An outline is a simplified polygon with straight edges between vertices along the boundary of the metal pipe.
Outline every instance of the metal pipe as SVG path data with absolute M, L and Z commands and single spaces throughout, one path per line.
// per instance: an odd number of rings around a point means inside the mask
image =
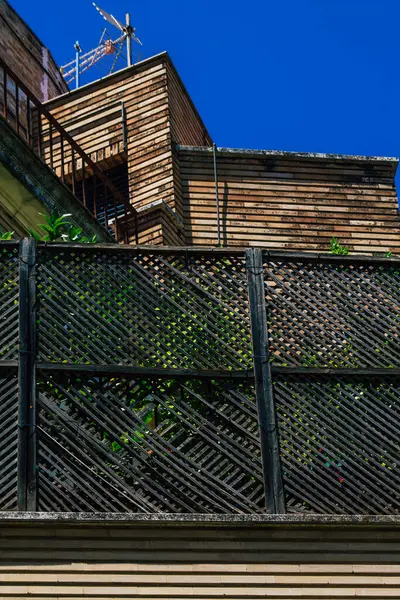
M 79 42 L 77 41 L 74 46 L 75 50 L 76 50 L 75 67 L 75 74 L 76 88 L 80 88 L 80 64 L 79 53 L 82 51 Z
M 215 184 L 216 196 L 216 204 L 217 226 L 217 244 L 219 248 L 221 245 L 221 227 L 220 222 L 219 199 L 218 183 L 217 164 L 217 147 L 215 143 L 213 145 L 213 151 L 214 173 Z
M 127 121 L 125 105 L 124 101 L 121 101 L 121 109 L 122 127 L 123 147 L 123 148 L 126 153 L 127 149 Z
M 132 66 L 132 42 L 131 35 L 132 31 L 130 18 L 130 14 L 128 12 L 126 15 L 126 28 L 127 50 L 127 63 L 129 67 Z

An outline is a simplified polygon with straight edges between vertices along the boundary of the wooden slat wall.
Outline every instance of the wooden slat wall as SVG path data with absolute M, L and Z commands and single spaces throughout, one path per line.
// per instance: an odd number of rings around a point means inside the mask
M 171 131 L 172 141 L 176 144 L 191 146 L 208 146 L 212 145 L 212 141 L 208 132 L 184 87 L 175 69 L 169 61 L 167 65 L 169 106 L 170 110 Z
M 53 114 L 95 162 L 111 155 L 113 151 L 121 153 L 123 140 L 121 102 L 125 103 L 128 133 L 127 146 L 130 193 L 133 204 L 138 207 L 172 193 L 172 176 L 171 149 L 169 133 L 168 108 L 166 85 L 166 68 L 162 57 L 140 68 L 134 68 L 115 77 L 109 77 L 98 83 L 63 97 L 48 105 Z
M 178 76 L 167 55 L 163 54 L 125 71 L 70 94 L 48 104 L 53 114 L 94 161 L 102 161 L 122 152 L 122 131 L 121 100 L 125 105 L 127 120 L 127 155 L 131 202 L 137 208 L 161 200 L 182 215 L 181 204 L 177 206 L 174 167 L 180 167 L 173 159 L 173 148 L 175 144 L 189 143 L 199 145 L 210 143 L 210 139 Z M 57 166 L 59 161 L 56 155 L 54 161 Z
M 159 202 L 146 208 L 139 209 L 137 222 L 138 226 L 138 243 L 141 245 L 148 245 L 157 246 L 161 245 L 168 246 L 179 246 L 183 245 L 183 228 L 174 215 L 164 202 Z M 135 226 L 135 220 L 132 220 L 128 227 L 130 244 L 136 245 Z
M 225 245 L 254 246 L 274 248 L 327 251 L 333 235 L 351 250 L 362 252 L 400 251 L 400 226 L 397 209 L 398 203 L 394 180 L 395 165 L 388 161 L 377 162 L 308 158 L 259 156 L 254 153 L 242 154 L 218 152 L 218 173 L 222 237 Z M 211 150 L 180 149 L 179 154 L 184 210 L 184 218 L 187 244 L 213 245 L 217 244 L 217 230 L 214 173 Z
M 377 599 L 400 598 L 400 537 L 398 529 L 386 529 L 361 527 L 283 526 L 226 527 L 145 525 L 37 525 L 27 524 L 2 526 L 0 538 L 0 596 L 2 600 L 31 598 L 38 600 L 51 598 L 75 600 L 86 598 L 109 600 L 118 598 L 186 600 L 193 597 L 201 600 L 222 598 L 229 600 L 264 598 L 271 600 L 299 598 L 329 600 L 337 598 L 348 600 L 358 597 Z
M 203 146 L 209 146 L 213 144 L 210 136 L 185 89 L 175 69 L 170 62 L 167 65 L 168 87 L 168 95 L 170 116 L 172 148 L 173 174 L 173 182 L 174 206 L 177 213 L 182 220 L 183 218 L 183 207 L 181 178 L 179 158 L 175 149 L 176 145 Z

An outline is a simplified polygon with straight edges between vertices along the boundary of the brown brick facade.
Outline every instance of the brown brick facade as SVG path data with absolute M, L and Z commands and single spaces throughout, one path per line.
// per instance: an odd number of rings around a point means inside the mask
M 66 92 L 68 88 L 61 75 L 56 64 L 49 51 L 42 43 L 6 0 L 0 0 L 0 55 L 7 64 L 25 84 L 42 102 Z

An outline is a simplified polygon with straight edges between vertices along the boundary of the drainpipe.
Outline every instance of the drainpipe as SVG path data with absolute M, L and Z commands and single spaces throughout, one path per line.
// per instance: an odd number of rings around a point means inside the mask
M 121 113 L 122 127 L 123 147 L 123 148 L 126 153 L 128 148 L 127 143 L 127 121 L 125 105 L 124 101 L 121 101 Z

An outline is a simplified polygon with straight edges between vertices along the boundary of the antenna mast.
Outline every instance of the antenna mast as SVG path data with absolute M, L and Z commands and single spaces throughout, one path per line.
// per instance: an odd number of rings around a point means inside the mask
M 127 55 L 127 63 L 128 67 L 132 66 L 132 37 L 131 37 L 134 32 L 131 26 L 130 14 L 128 12 L 126 15 L 126 33 Z
M 61 68 L 61 73 L 68 84 L 75 80 L 77 89 L 80 85 L 80 75 L 108 55 L 116 54 L 112 65 L 109 69 L 109 73 L 113 72 L 121 56 L 123 57 L 122 50 L 126 44 L 126 58 L 127 66 L 132 66 L 133 62 L 132 43 L 132 39 L 141 46 L 141 42 L 135 34 L 136 30 L 131 24 L 131 17 L 129 13 L 126 14 L 125 26 L 112 15 L 108 13 L 99 7 L 93 1 L 93 4 L 102 17 L 111 25 L 119 30 L 120 35 L 117 39 L 113 40 L 105 28 L 98 47 L 82 55 L 81 54 L 82 50 L 78 41 L 74 46 L 76 52 L 75 59 Z
M 82 50 L 80 46 L 79 41 L 76 41 L 74 47 L 76 51 L 75 68 L 75 70 L 76 88 L 79 88 L 80 84 L 80 72 L 79 59 L 79 55 Z

